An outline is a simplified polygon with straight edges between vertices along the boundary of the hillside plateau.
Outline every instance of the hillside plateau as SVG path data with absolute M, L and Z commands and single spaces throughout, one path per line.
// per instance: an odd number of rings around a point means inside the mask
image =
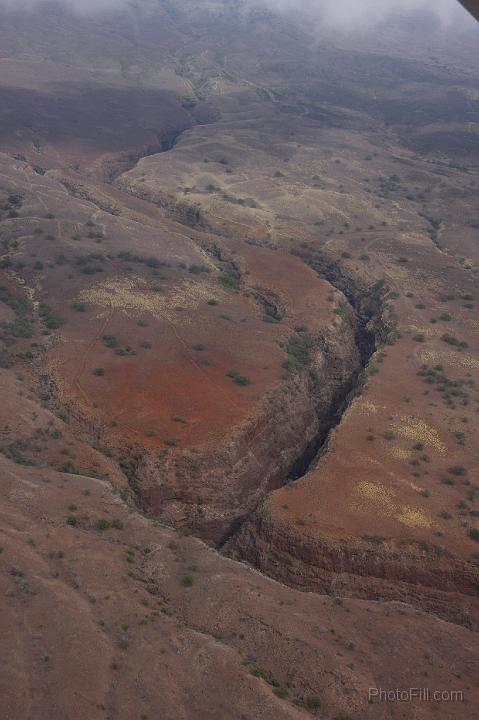
M 344 35 L 238 1 L 145 2 L 83 15 L 52 2 L 33 9 L 0 9 L 0 445 L 2 629 L 1 691 L 7 720 L 320 718 L 326 720 L 472 719 L 479 704 L 479 444 L 479 81 L 479 26 L 465 15 L 459 26 L 440 27 L 427 13 L 403 13 L 374 31 Z M 424 687 L 464 693 L 462 702 L 383 703 L 369 699 L 369 688 Z

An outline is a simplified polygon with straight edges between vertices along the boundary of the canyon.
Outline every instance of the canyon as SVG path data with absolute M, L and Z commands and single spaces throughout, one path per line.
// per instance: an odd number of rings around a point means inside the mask
M 478 26 L 465 15 L 459 27 L 440 28 L 424 14 L 404 13 L 394 26 L 335 38 L 292 17 L 235 3 L 162 0 L 158 5 L 80 14 L 54 4 L 30 10 L 0 10 L 0 360 L 1 634 L 7 650 L 0 681 L 5 717 L 13 719 L 320 718 L 327 720 L 384 720 L 473 717 L 478 701 L 479 476 L 478 205 Z M 370 701 L 369 688 L 424 686 L 463 693 L 463 702 L 401 704 Z

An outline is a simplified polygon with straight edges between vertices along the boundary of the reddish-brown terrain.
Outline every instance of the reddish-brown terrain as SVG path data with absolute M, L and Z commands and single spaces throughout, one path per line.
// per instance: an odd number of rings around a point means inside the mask
M 334 38 L 272 13 L 225 2 L 186 2 L 80 16 L 54 5 L 30 12 L 0 10 L 0 532 L 2 717 L 13 720 L 322 718 L 326 720 L 463 719 L 477 716 L 479 660 L 479 317 L 479 140 L 478 29 L 472 20 L 443 30 L 422 15 L 401 16 L 392 28 Z M 461 702 L 379 702 L 368 690 L 415 687 L 461 694 Z

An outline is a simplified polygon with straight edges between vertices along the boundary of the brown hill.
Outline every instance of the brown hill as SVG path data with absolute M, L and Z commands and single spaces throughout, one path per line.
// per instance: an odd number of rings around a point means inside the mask
M 371 37 L 312 36 L 288 19 L 224 2 L 205 3 L 160 2 L 154 9 L 77 16 L 55 4 L 28 13 L 0 11 L 0 320 L 2 575 L 2 690 L 5 717 L 15 720 L 53 718 L 316 718 L 364 720 L 473 717 L 478 673 L 478 324 L 477 175 L 479 122 L 476 25 L 433 31 L 415 14 Z M 369 689 L 424 687 L 463 702 L 368 703 Z

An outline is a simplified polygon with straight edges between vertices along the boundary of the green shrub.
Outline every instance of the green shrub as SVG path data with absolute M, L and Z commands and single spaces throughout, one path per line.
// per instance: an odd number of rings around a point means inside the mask
M 17 207 L 21 207 L 23 203 L 23 197 L 21 194 L 17 193 L 11 193 L 8 197 L 8 204 Z
M 4 350 L 6 349 L 1 349 L 0 352 L 0 368 L 7 369 L 13 366 L 15 362 L 14 358 L 8 353 Z
M 63 320 L 56 314 L 48 304 L 44 303 L 40 303 L 39 308 L 39 314 L 47 328 L 52 330 L 57 329 L 63 324 Z
M 468 348 L 468 343 L 465 341 L 460 341 L 455 337 L 447 333 L 446 333 L 441 336 L 441 340 L 453 346 L 458 347 L 462 349 L 464 349 Z
M 287 354 L 288 358 L 282 365 L 290 372 L 295 372 L 308 365 L 312 362 L 312 352 L 315 346 L 313 338 L 306 333 L 301 333 L 290 337 L 282 346 Z
M 251 384 L 251 381 L 249 377 L 241 375 L 238 371 L 234 369 L 230 369 L 227 373 L 228 377 L 232 378 L 235 383 L 241 386 L 246 386 Z
M 106 335 L 104 336 L 103 337 L 103 341 L 106 347 L 115 348 L 118 346 L 118 342 L 116 337 L 111 335 Z
M 219 277 L 219 280 L 225 288 L 231 289 L 238 290 L 240 286 L 241 275 L 238 271 L 232 268 L 223 271 Z
M 102 531 L 106 530 L 110 528 L 110 521 L 104 518 L 101 518 L 97 521 L 96 526 L 98 530 Z
M 455 465 L 448 469 L 449 473 L 455 476 L 464 476 L 467 474 L 467 470 L 463 466 L 457 465 Z
M 209 268 L 207 266 L 201 265 L 193 264 L 189 266 L 189 272 L 192 274 L 196 274 L 207 273 L 209 272 Z
M 242 386 L 247 386 L 251 384 L 251 381 L 249 377 L 241 375 L 238 375 L 238 376 L 234 378 L 234 382 L 239 385 Z
M 117 348 L 116 353 L 117 355 L 122 356 L 135 356 L 137 353 L 131 346 L 127 345 L 123 347 Z

